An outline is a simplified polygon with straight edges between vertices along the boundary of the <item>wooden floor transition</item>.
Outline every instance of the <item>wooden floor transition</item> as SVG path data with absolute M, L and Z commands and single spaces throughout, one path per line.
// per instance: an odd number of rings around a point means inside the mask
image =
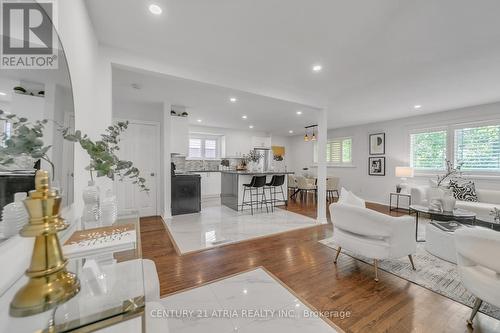
M 323 225 L 263 238 L 252 240 L 182 256 L 178 256 L 160 217 L 141 218 L 141 233 L 143 256 L 155 261 L 160 279 L 162 297 L 171 293 L 253 268 L 263 266 L 283 282 L 297 294 L 317 309 L 323 311 L 350 311 L 349 318 L 331 318 L 333 322 L 347 332 L 472 332 L 466 325 L 466 319 L 470 313 L 470 308 L 384 271 L 380 271 L 380 282 L 376 283 L 373 279 L 373 267 L 343 255 L 337 265 L 333 264 L 334 251 L 317 241 L 332 236 L 332 224 Z M 313 217 L 316 215 L 314 202 L 311 197 L 308 201 L 290 202 L 288 210 Z M 479 315 L 473 332 L 492 332 L 500 328 L 498 321 L 484 315 Z M 370 208 L 390 214 L 386 206 L 370 204 Z M 404 214 L 391 212 L 394 216 Z

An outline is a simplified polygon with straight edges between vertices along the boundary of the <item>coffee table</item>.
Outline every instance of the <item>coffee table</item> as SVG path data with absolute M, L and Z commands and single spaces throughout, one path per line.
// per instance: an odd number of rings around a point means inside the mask
M 479 215 L 481 216 L 476 216 L 476 219 L 474 223 L 476 225 L 492 229 L 496 231 L 500 231 L 500 224 L 499 220 L 495 221 L 493 216 L 485 216 Z
M 419 205 L 410 205 L 410 212 L 414 212 L 416 217 L 416 225 L 415 238 L 417 242 L 425 242 L 425 240 L 418 240 L 418 231 L 419 215 L 423 213 L 430 215 L 431 220 L 442 221 L 456 221 L 460 223 L 473 225 L 476 217 L 476 213 L 469 211 L 457 208 L 452 211 L 448 212 L 444 211 L 438 211 L 430 210 L 428 207 Z
M 444 221 L 433 221 L 426 226 L 426 240 L 425 247 L 426 251 L 439 258 L 452 263 L 457 263 L 456 255 L 455 238 L 454 234 L 457 229 L 467 227 L 474 227 L 472 226 L 454 221 L 442 222 Z

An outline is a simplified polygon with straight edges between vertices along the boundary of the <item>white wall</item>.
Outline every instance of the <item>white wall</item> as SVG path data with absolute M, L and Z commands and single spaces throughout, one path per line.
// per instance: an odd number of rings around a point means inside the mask
M 389 192 L 394 191 L 396 185 L 401 180 L 395 177 L 394 172 L 395 167 L 409 165 L 409 132 L 414 129 L 442 126 L 449 124 L 464 123 L 494 119 L 500 119 L 500 103 L 493 103 L 437 113 L 358 126 L 328 130 L 328 138 L 332 138 L 349 136 L 353 138 L 353 168 L 328 168 L 328 175 L 340 177 L 341 186 L 345 186 L 369 201 L 389 204 Z M 369 133 L 386 132 L 386 177 L 368 176 L 368 143 Z M 288 157 L 289 167 L 300 174 L 303 167 L 309 167 L 311 172 L 315 173 L 316 169 L 313 165 L 313 143 L 304 141 L 302 136 L 295 136 L 288 139 L 290 147 Z M 500 188 L 500 178 L 474 177 L 475 182 L 478 188 Z M 424 175 L 409 180 L 409 184 L 426 184 L 431 175 Z
M 75 110 L 75 127 L 88 135 L 96 140 L 106 127 L 110 125 L 112 120 L 111 101 L 111 65 L 108 59 L 102 55 L 86 8 L 84 0 L 57 0 L 59 19 L 57 28 L 65 51 L 72 82 Z M 78 146 L 75 151 L 75 185 L 74 189 L 76 209 L 81 209 L 83 205 L 81 194 L 89 179 L 88 172 L 84 170 L 89 161 L 88 155 Z M 98 183 L 103 191 L 113 186 L 110 180 L 100 178 Z

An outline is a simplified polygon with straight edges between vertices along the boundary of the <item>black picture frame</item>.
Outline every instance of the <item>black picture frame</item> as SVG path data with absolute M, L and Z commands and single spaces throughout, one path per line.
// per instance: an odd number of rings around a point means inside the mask
M 369 137 L 369 155 L 385 155 L 385 134 L 383 131 L 382 133 L 378 133 L 370 134 Z M 381 143 L 377 145 L 382 147 L 375 151 L 372 143 L 372 140 L 377 138 L 381 140 Z
M 385 176 L 386 162 L 386 158 L 384 157 L 369 157 L 368 160 L 368 174 L 371 176 Z M 376 163 L 376 162 L 378 162 L 378 167 Z

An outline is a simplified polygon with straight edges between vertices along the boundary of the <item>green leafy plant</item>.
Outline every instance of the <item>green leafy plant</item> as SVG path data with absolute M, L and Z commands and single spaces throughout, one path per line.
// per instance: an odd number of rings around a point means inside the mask
M 83 149 L 87 152 L 90 158 L 90 163 L 86 168 L 90 173 L 91 179 L 94 180 L 94 173 L 99 177 L 107 177 L 114 181 L 116 175 L 122 180 L 125 178 L 131 179 L 133 184 L 136 184 L 143 191 L 150 191 L 147 187 L 145 178 L 141 177 L 140 172 L 133 164 L 133 162 L 125 160 L 121 160 L 116 154 L 119 149 L 120 135 L 128 128 L 128 122 L 119 122 L 105 129 L 105 133 L 101 135 L 101 139 L 96 141 L 92 140 L 85 134 L 78 130 L 73 133 L 67 128 L 61 128 L 64 139 L 74 142 L 78 142 Z
M 256 163 L 260 161 L 260 159 L 264 157 L 264 155 L 258 153 L 254 150 L 251 150 L 248 155 L 243 155 L 243 159 L 244 159 L 248 162 L 252 162 Z
M 33 123 L 30 123 L 27 118 L 19 117 L 14 114 L 8 114 L 1 110 L 0 111 L 0 120 L 10 123 L 10 133 L 3 133 L 1 137 L 3 144 L 0 148 L 0 165 L 9 166 L 15 162 L 15 157 L 26 155 L 36 160 L 42 159 L 49 163 L 52 169 L 52 175 L 54 175 L 54 165 L 47 155 L 47 153 L 50 149 L 52 145 L 45 145 L 42 138 L 45 125 L 49 120 L 38 120 Z
M 275 161 L 283 161 L 283 156 L 281 155 L 273 155 L 274 162 Z

